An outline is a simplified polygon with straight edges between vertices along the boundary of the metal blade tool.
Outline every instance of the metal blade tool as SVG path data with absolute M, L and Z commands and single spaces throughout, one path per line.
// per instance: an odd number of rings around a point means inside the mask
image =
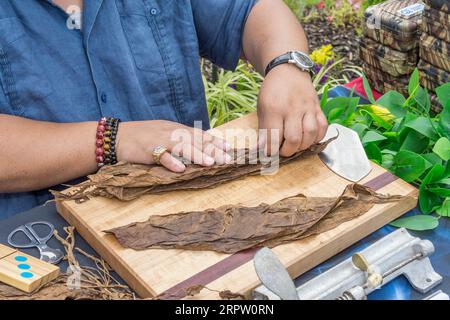
M 298 300 L 299 298 L 295 286 L 286 269 L 276 255 L 268 247 L 263 247 L 254 255 L 254 266 L 258 276 L 268 289 L 283 300 Z
M 319 153 L 319 157 L 326 166 L 332 171 L 338 175 L 350 181 L 355 182 L 359 181 L 369 174 L 372 169 L 369 159 L 368 159 L 358 134 L 353 130 L 338 124 L 331 124 L 328 128 L 326 135 L 323 140 L 324 141 L 337 136 L 337 138 L 328 145 L 325 150 Z

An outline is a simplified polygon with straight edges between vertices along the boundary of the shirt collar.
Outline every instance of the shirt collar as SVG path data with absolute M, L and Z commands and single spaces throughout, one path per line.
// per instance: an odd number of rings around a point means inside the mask
M 84 42 L 87 44 L 96 19 L 101 6 L 104 0 L 86 0 L 88 1 L 84 1 L 83 8 L 83 16 L 82 20 L 83 26 L 83 32 Z

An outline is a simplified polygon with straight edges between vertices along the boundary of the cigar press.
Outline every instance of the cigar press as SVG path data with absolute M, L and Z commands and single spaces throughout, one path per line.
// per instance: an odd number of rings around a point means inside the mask
M 398 276 L 403 275 L 407 278 L 412 287 L 422 293 L 428 292 L 442 281 L 442 277 L 435 272 L 428 257 L 435 252 L 432 242 L 410 235 L 405 229 L 401 228 L 384 237 L 368 247 L 318 276 L 296 288 L 290 277 L 287 285 L 287 272 L 272 250 L 265 248 L 261 249 L 262 253 L 257 252 L 254 259 L 255 270 L 262 284 L 253 291 L 253 299 L 258 300 L 296 299 L 291 288 L 295 288 L 298 300 L 365 300 L 372 291 L 378 289 Z M 267 259 L 267 255 L 272 257 Z

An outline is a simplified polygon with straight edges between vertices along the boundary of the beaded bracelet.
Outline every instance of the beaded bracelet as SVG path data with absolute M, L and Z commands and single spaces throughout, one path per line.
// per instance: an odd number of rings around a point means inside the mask
M 95 152 L 98 169 L 105 165 L 112 165 L 117 163 L 116 148 L 116 139 L 117 135 L 118 127 L 120 120 L 116 118 L 108 117 L 103 117 L 98 123 L 96 137 L 96 152 Z

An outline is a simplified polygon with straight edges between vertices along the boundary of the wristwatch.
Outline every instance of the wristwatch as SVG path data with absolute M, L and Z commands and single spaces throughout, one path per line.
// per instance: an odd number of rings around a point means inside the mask
M 313 66 L 314 68 L 314 63 L 311 59 L 306 53 L 299 51 L 290 51 L 286 53 L 277 57 L 271 61 L 268 65 L 265 70 L 265 76 L 271 70 L 278 65 L 286 63 L 293 64 L 299 68 L 300 70 L 308 72 L 312 72 Z

